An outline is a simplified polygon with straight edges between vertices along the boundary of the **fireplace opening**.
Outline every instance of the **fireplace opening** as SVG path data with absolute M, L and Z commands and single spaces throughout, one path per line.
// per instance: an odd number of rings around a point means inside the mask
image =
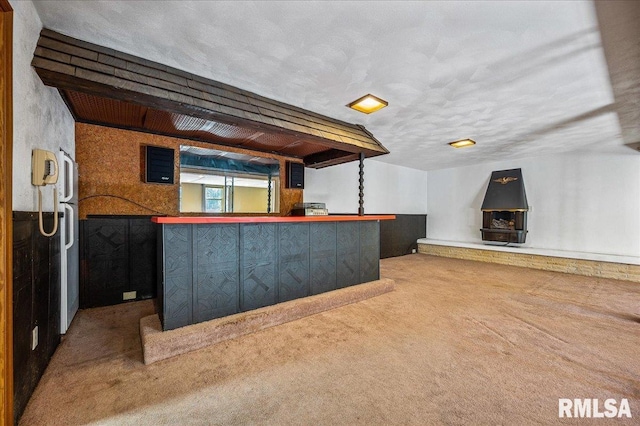
M 515 230 L 515 220 L 514 215 L 510 212 L 488 212 L 491 219 L 489 226 L 490 229 L 504 229 Z
M 492 241 L 510 243 L 524 243 L 526 239 L 526 212 L 520 211 L 484 211 L 483 216 L 482 239 L 486 241 Z

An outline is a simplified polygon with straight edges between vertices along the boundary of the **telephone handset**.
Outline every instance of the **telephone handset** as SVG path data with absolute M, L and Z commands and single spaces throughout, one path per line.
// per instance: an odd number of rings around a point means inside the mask
M 47 237 L 53 236 L 57 232 L 58 224 L 58 204 L 56 184 L 58 179 L 58 164 L 57 159 L 54 153 L 49 151 L 38 149 L 32 150 L 32 184 L 38 187 L 38 198 L 39 226 L 40 232 Z M 44 232 L 42 214 L 42 196 L 40 188 L 49 184 L 53 184 L 54 198 L 54 224 L 53 229 L 50 233 Z
M 49 151 L 38 149 L 34 149 L 32 155 L 32 184 L 36 186 L 43 186 L 49 184 L 53 184 L 57 183 L 58 177 L 58 164 L 57 159 L 54 153 Z

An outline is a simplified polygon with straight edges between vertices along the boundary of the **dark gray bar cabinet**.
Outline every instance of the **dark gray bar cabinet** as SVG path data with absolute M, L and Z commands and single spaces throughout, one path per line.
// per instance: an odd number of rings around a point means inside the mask
M 164 331 L 270 305 L 379 279 L 380 239 L 379 220 L 395 219 L 393 215 L 369 216 L 278 217 L 153 217 L 153 221 L 158 224 L 158 293 L 159 312 Z

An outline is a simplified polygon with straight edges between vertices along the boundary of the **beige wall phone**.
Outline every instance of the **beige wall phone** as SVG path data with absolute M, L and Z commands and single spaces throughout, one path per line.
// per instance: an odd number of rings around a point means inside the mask
M 58 208 L 57 191 L 55 185 L 58 179 L 58 163 L 55 154 L 49 151 L 38 149 L 32 150 L 32 184 L 38 187 L 38 201 L 39 223 L 39 227 L 41 234 L 47 237 L 53 236 L 57 232 L 58 224 Z M 53 183 L 54 203 L 54 224 L 53 229 L 50 233 L 46 233 L 43 228 L 42 207 L 42 196 L 40 187 Z

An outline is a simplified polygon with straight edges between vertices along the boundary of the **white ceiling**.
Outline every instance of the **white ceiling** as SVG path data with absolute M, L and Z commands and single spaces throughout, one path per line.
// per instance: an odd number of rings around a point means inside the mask
M 612 108 L 613 96 L 604 58 L 594 7 L 590 1 L 497 1 L 443 2 L 356 1 L 352 2 L 270 1 L 72 1 L 35 1 L 36 7 L 45 27 L 87 41 L 143 57 L 348 122 L 364 124 L 392 153 L 376 160 L 427 170 L 460 166 L 495 160 L 550 154 L 574 150 L 607 150 L 623 145 L 618 120 Z M 389 106 L 369 116 L 345 108 L 345 104 L 369 92 L 389 101 Z M 455 150 L 446 143 L 463 137 L 477 140 L 476 147 Z
M 205 173 L 203 174 L 187 172 L 180 172 L 180 183 L 191 183 L 203 185 L 225 186 L 225 176 Z M 233 180 L 229 177 L 229 182 L 233 182 L 234 187 L 236 187 L 268 188 L 268 181 L 265 179 L 259 179 L 239 178 L 235 177 Z

